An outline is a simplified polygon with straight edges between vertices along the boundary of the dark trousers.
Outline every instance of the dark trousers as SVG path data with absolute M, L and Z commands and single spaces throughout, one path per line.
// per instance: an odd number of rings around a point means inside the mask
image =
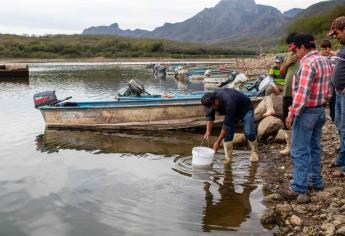
M 283 97 L 283 102 L 282 106 L 283 104 L 282 111 L 283 115 L 282 120 L 284 124 L 284 130 L 287 130 L 287 127 L 285 125 L 286 118 L 288 117 L 289 109 L 289 108 L 292 104 L 293 100 L 292 97 Z
M 335 121 L 335 113 L 336 97 L 336 93 L 334 87 L 333 88 L 333 94 L 330 100 L 329 101 L 330 116 L 333 122 Z

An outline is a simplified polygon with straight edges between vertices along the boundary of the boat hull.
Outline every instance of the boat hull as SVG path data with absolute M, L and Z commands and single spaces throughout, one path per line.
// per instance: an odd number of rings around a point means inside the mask
M 63 103 L 59 106 L 45 106 L 40 108 L 43 117 L 48 128 L 71 129 L 96 130 L 168 130 L 185 129 L 205 126 L 206 121 L 203 109 L 200 100 L 201 95 L 195 95 L 195 99 L 188 97 L 174 99 L 160 98 L 137 98 L 137 100 L 127 100 L 123 98 L 119 101 L 93 102 L 67 103 Z M 216 116 L 215 125 L 220 124 L 223 120 L 223 116 Z M 252 100 L 255 107 L 261 99 L 253 97 Z
M 187 104 L 166 104 L 138 106 L 122 106 L 86 108 L 61 108 L 41 109 L 42 114 L 48 128 L 84 129 L 91 130 L 114 129 L 119 130 L 123 129 L 130 130 L 161 130 L 184 129 L 195 127 L 204 126 L 205 124 L 205 118 L 200 101 L 196 102 L 191 102 Z M 217 120 L 219 123 L 221 120 Z

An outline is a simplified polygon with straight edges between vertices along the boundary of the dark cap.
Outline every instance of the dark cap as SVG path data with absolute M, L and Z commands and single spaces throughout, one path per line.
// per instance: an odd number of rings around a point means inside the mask
M 341 29 L 345 28 L 345 16 L 343 16 L 336 18 L 332 23 L 331 28 L 330 32 L 329 30 L 328 36 L 331 36 L 335 34 L 337 29 Z
M 284 60 L 284 56 L 282 55 L 277 55 L 275 58 L 275 62 L 280 63 L 278 62 L 283 62 Z
M 201 102 L 204 107 L 204 111 L 206 116 L 210 115 L 211 112 L 213 112 L 212 104 L 213 105 L 215 100 L 217 99 L 217 93 L 213 92 L 214 93 L 207 93 L 201 98 Z

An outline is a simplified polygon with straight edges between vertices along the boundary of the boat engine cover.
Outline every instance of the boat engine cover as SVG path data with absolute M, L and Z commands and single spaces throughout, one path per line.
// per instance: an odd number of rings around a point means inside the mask
M 43 92 L 39 92 L 41 93 L 34 94 L 33 98 L 34 102 L 35 108 L 38 108 L 42 106 L 49 105 L 57 104 L 58 100 L 56 96 L 55 91 L 45 91 Z

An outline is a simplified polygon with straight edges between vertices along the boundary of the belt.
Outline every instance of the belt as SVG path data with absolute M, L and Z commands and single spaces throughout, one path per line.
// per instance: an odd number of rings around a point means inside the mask
M 322 108 L 326 107 L 326 104 L 321 104 L 323 105 L 320 105 L 312 107 L 306 107 L 309 108 L 320 108 L 324 107 Z

